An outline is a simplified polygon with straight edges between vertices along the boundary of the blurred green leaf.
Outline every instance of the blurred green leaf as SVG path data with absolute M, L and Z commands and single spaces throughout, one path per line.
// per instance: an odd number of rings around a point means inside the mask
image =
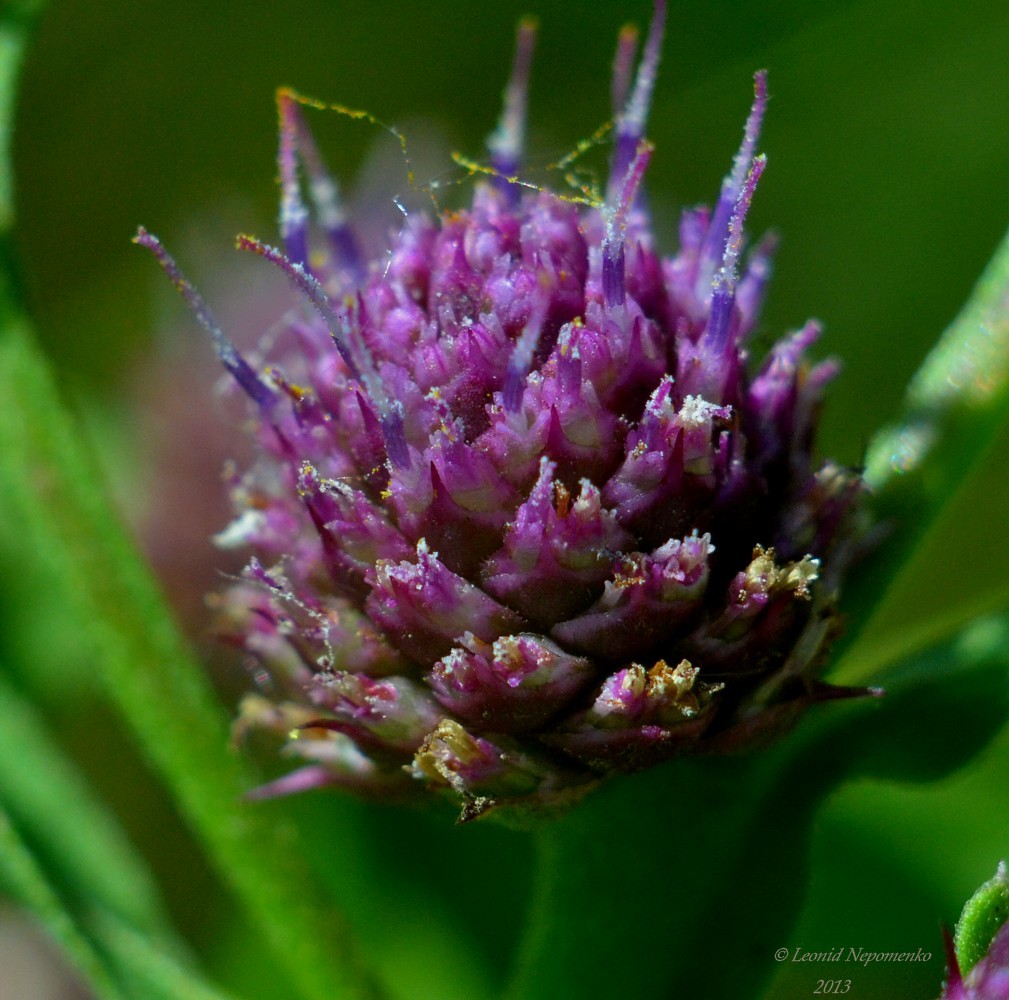
M 41 0 L 7 0 L 0 14 L 0 152 L 0 234 L 9 229 L 13 219 L 13 185 L 9 155 L 16 79 L 29 30 L 43 5 Z
M 160 595 L 109 508 L 93 464 L 77 437 L 13 299 L 12 263 L 8 252 L 0 256 L 0 399 L 0 500 L 5 517 L 14 519 L 29 542 L 27 550 L 51 570 L 53 586 L 62 590 L 96 652 L 96 665 L 111 698 L 122 711 L 226 879 L 248 907 L 287 968 L 293 989 L 318 1000 L 374 994 L 354 955 L 343 920 L 317 892 L 299 853 L 293 829 L 281 823 L 267 824 L 262 815 L 239 801 L 253 779 L 226 752 L 227 727 L 206 680 L 176 631 Z M 14 76 L 30 5 L 6 6 L 0 22 L 0 141 L 0 161 L 7 165 Z M 0 175 L 0 233 L 7 251 L 11 218 L 9 173 Z
M 76 907 L 100 905 L 134 927 L 149 934 L 164 934 L 168 929 L 155 886 L 143 861 L 136 855 L 113 817 L 91 796 L 77 772 L 51 742 L 40 719 L 25 700 L 18 696 L 0 676 L 0 804 L 16 821 L 23 837 L 30 839 L 35 855 L 43 855 L 51 878 L 55 877 L 65 892 L 74 895 Z
M 127 995 L 137 1000 L 230 1000 L 229 996 L 207 983 L 194 972 L 180 963 L 150 938 L 109 912 L 100 911 L 92 914 L 88 923 L 102 949 L 108 956 L 109 963 L 125 986 Z
M 42 866 L 4 809 L 0 806 L 0 885 L 17 901 L 35 914 L 81 973 L 104 1000 L 229 1000 L 225 995 L 205 982 L 164 949 L 163 942 L 131 926 L 99 905 L 82 912 L 74 912 L 50 882 Z
M 158 591 L 108 505 L 89 454 L 78 438 L 24 325 L 14 319 L 0 335 L 0 395 L 6 402 L 0 413 L 0 500 L 21 527 L 29 552 L 52 571 L 52 585 L 63 589 L 69 614 L 74 614 L 96 654 L 95 665 L 107 692 L 170 787 L 181 808 L 225 878 L 259 922 L 297 988 L 307 997 L 366 996 L 371 988 L 355 957 L 345 922 L 319 893 L 299 849 L 295 830 L 281 821 L 267 822 L 263 814 L 239 799 L 255 780 L 226 749 L 227 724 L 202 671 L 178 635 Z
M 49 885 L 41 869 L 17 832 L 5 810 L 0 807 L 0 886 L 18 902 L 36 915 L 78 970 L 92 985 L 104 1000 L 125 1000 L 125 996 L 113 980 L 102 959 L 86 936 L 81 932 L 57 895 Z
M 905 663 L 886 697 L 815 708 L 790 737 L 763 753 L 744 757 L 685 760 L 606 785 L 561 821 L 539 830 L 538 888 L 525 941 L 508 996 L 515 1000 L 622 995 L 648 1000 L 673 996 L 734 997 L 757 996 L 774 967 L 774 952 L 786 941 L 803 899 L 812 819 L 825 796 L 845 779 L 864 777 L 888 781 L 932 781 L 956 770 L 987 744 L 1009 714 L 1009 647 L 1000 641 L 981 641 L 975 636 L 930 651 L 929 656 L 948 669 L 931 672 L 934 663 Z M 953 724 L 970 717 L 970 726 Z
M 42 720 L 0 677 L 0 792 L 0 807 L 11 822 L 6 835 L 15 848 L 8 860 L 21 874 L 12 880 L 16 897 L 43 919 L 52 934 L 64 945 L 71 944 L 79 954 L 80 970 L 111 996 L 119 996 L 118 988 L 109 992 L 107 964 L 118 971 L 114 979 L 138 1000 L 220 1000 L 221 994 L 204 983 L 181 963 L 186 952 L 170 931 L 148 871 L 114 821 L 90 795 L 78 775 L 47 738 Z
M 874 493 L 873 506 L 885 538 L 847 588 L 846 606 L 855 627 L 845 639 L 848 644 L 857 637 L 857 630 L 879 612 L 886 595 L 907 569 L 909 559 L 962 489 L 969 488 L 968 478 L 1009 418 L 1009 235 L 1003 241 L 964 308 L 924 362 L 908 388 L 899 421 L 876 435 L 867 452 L 865 478 Z M 1005 603 L 1005 589 L 997 593 L 981 595 L 951 591 L 941 625 L 949 634 L 979 614 Z M 897 630 L 887 638 L 892 652 L 907 652 L 918 644 L 935 637 L 937 622 L 912 622 L 906 635 Z M 837 668 L 845 680 L 870 678 L 880 660 L 855 646 L 852 655 Z
M 287 970 L 292 989 L 317 1000 L 375 995 L 360 966 L 343 920 L 319 893 L 299 850 L 295 830 L 282 822 L 267 823 L 262 814 L 239 800 L 254 779 L 226 752 L 227 725 L 204 676 L 178 635 L 162 599 L 108 504 L 93 462 L 63 406 L 17 306 L 10 248 L 11 198 L 9 172 L 0 175 L 0 380 L 0 509 L 4 518 L 17 525 L 26 553 L 49 571 L 51 586 L 66 598 L 66 613 L 74 616 L 95 654 L 95 670 L 167 784 L 221 872 L 260 926 Z M 7 170 L 14 78 L 30 19 L 38 3 L 6 4 L 0 16 L 0 169 Z

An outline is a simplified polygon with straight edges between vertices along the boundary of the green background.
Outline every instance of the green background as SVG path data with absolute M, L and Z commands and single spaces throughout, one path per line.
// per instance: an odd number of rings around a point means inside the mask
M 541 25 L 530 109 L 532 161 L 539 165 L 562 154 L 609 117 L 609 66 L 619 25 L 649 18 L 645 2 L 356 3 L 175 2 L 170 4 L 52 0 L 25 65 L 15 145 L 20 243 L 27 293 L 44 345 L 90 427 L 127 504 L 159 481 L 136 434 L 137 373 L 144 358 L 170 357 L 165 335 L 198 338 L 148 260 L 128 240 L 141 222 L 171 245 L 237 338 L 249 313 L 242 300 L 273 292 L 259 261 L 235 259 L 230 240 L 239 230 L 274 235 L 274 87 L 282 83 L 405 126 L 423 179 L 442 182 L 448 202 L 465 196 L 446 153 L 454 148 L 476 157 L 495 120 L 518 16 L 535 12 Z M 910 376 L 965 298 L 1009 222 L 1009 7 L 995 0 L 941 3 L 768 0 L 758 3 L 673 2 L 650 133 L 658 147 L 647 178 L 661 245 L 673 249 L 679 208 L 713 199 L 739 139 L 755 68 L 768 67 L 772 98 L 762 144 L 770 161 L 751 213 L 751 232 L 774 226 L 783 240 L 764 324 L 768 338 L 815 315 L 826 324 L 821 350 L 846 363 L 824 414 L 823 452 L 856 465 L 874 429 L 891 416 Z M 925 966 L 783 966 L 766 995 L 771 1000 L 810 995 L 818 978 L 852 978 L 851 997 L 925 997 L 937 993 L 942 971 L 939 921 L 953 922 L 963 901 L 1009 850 L 1009 739 L 1004 735 L 986 756 L 953 780 L 913 790 L 865 784 L 836 793 L 818 820 L 808 903 L 785 948 L 932 951 Z M 157 864 L 171 910 L 211 963 L 223 969 L 236 951 L 224 931 L 233 921 L 190 841 L 115 722 L 89 695 L 85 664 L 75 661 L 74 637 L 60 628 L 59 609 L 29 599 L 30 567 L 2 585 L 10 659 L 45 699 L 67 742 Z M 953 593 L 1005 601 L 1009 495 L 1004 434 L 978 476 L 967 484 L 864 645 L 940 615 Z M 319 112 L 311 119 L 332 166 L 359 204 L 390 220 L 390 197 L 408 187 L 389 139 L 374 127 Z M 435 843 L 437 829 L 411 817 L 403 827 Z M 745 928 L 726 932 L 725 962 L 745 937 Z M 718 844 L 710 844 L 703 861 L 717 865 Z

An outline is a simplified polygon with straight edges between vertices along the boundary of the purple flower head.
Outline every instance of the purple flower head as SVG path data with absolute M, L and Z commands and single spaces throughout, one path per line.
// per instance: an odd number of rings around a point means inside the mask
M 489 141 L 489 164 L 467 210 L 407 214 L 380 259 L 366 261 L 304 121 L 302 99 L 280 91 L 281 250 L 246 236 L 237 241 L 285 272 L 299 295 L 265 366 L 254 365 L 235 349 L 155 237 L 140 233 L 210 331 L 222 361 L 251 401 L 261 458 L 231 484 L 236 517 L 217 542 L 254 552 L 243 579 L 217 597 L 223 630 L 271 679 L 269 694 L 248 697 L 238 727 L 274 732 L 303 766 L 259 795 L 335 784 L 387 795 L 429 788 L 459 796 L 469 818 L 498 804 L 549 805 L 573 800 L 611 773 L 641 769 L 682 754 L 734 750 L 784 730 L 806 705 L 839 693 L 816 679 L 838 626 L 834 608 L 861 480 L 845 469 L 813 461 L 813 442 L 822 393 L 836 365 L 805 360 L 820 328 L 811 322 L 756 360 L 749 355 L 774 249 L 769 239 L 747 248 L 742 226 L 767 160 L 755 151 L 768 93 L 761 71 L 742 143 L 714 207 L 686 211 L 677 255 L 663 258 L 655 248 L 642 186 L 654 148 L 644 136 L 666 17 L 659 0 L 635 76 L 633 34 L 621 34 L 614 71 L 614 143 L 605 195 L 597 199 L 541 191 L 521 179 L 526 96 L 536 30 L 524 21 L 501 122 Z M 313 196 L 314 214 L 301 201 L 301 174 Z

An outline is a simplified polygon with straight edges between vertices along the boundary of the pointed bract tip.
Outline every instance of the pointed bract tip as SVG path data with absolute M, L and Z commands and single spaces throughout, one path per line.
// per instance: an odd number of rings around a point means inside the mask
M 530 370 L 548 312 L 550 299 L 548 283 L 541 277 L 538 295 L 535 299 L 531 313 L 515 345 L 506 370 L 503 391 L 503 402 L 505 410 L 513 413 L 519 411 L 527 376 Z

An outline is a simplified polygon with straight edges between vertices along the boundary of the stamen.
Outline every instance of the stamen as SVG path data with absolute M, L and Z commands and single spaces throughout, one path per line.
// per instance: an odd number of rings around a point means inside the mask
M 645 134 L 646 123 L 659 66 L 666 19 L 666 0 L 655 0 L 653 16 L 635 81 L 634 89 L 623 111 L 618 117 L 616 128 L 615 145 L 610 175 L 610 196 L 608 200 L 613 200 L 613 187 L 622 182 Z
M 613 63 L 613 73 L 611 83 L 611 98 L 612 114 L 615 119 L 619 118 L 625 106 L 630 89 L 639 36 L 637 25 L 629 24 L 623 27 L 619 33 L 617 47 Z
M 338 262 L 358 279 L 364 274 L 360 249 L 341 200 L 339 186 L 329 171 L 307 124 L 297 94 L 286 88 L 281 88 L 277 94 L 278 105 L 290 120 L 294 142 L 308 178 L 309 189 L 319 223 Z
M 279 228 L 287 256 L 293 262 L 301 266 L 308 266 L 308 213 L 301 196 L 297 170 L 297 134 L 299 110 L 286 91 L 280 89 L 276 95 L 279 125 L 278 170 L 281 193 Z
M 521 402 L 526 379 L 531 368 L 533 359 L 546 318 L 550 301 L 549 286 L 545 274 L 541 274 L 539 292 L 528 320 L 516 343 L 506 371 L 503 393 L 503 401 L 506 412 L 518 412 Z
M 403 424 L 402 405 L 398 400 L 391 400 L 382 381 L 369 349 L 360 337 L 355 337 L 353 329 L 346 317 L 338 314 L 318 281 L 301 266 L 289 260 L 278 250 L 252 237 L 241 235 L 236 240 L 236 248 L 253 252 L 279 267 L 299 290 L 304 293 L 325 322 L 336 348 L 352 375 L 362 386 L 377 414 L 382 428 L 389 460 L 397 467 L 409 468 L 410 460 Z
M 180 271 L 175 261 L 156 237 L 141 226 L 132 241 L 152 252 L 162 269 L 185 300 L 200 324 L 210 335 L 215 349 L 221 362 L 243 390 L 267 414 L 278 400 L 275 393 L 257 374 L 222 331 L 204 300 Z
M 487 139 L 487 146 L 491 156 L 491 164 L 496 173 L 495 183 L 513 202 L 518 200 L 520 192 L 513 182 L 520 168 L 524 149 L 529 81 L 538 28 L 536 20 L 532 18 L 523 18 L 519 23 L 516 34 L 516 47 L 511 75 L 504 93 L 504 104 L 497 128 Z
M 718 201 L 714 210 L 702 252 L 702 264 L 699 278 L 700 288 L 708 282 L 722 255 L 732 214 L 751 166 L 767 103 L 767 70 L 759 70 L 754 77 L 754 98 L 744 129 L 743 140 L 734 160 L 732 172 L 724 178 Z
M 737 265 L 742 246 L 744 221 L 751 204 L 754 191 L 766 165 L 766 156 L 762 154 L 754 159 L 739 193 L 729 221 L 728 236 L 723 249 L 721 266 L 713 281 L 711 301 L 708 323 L 704 336 L 718 348 L 727 344 L 730 323 L 734 306 L 737 277 Z
M 625 284 L 624 247 L 626 228 L 629 214 L 655 146 L 644 139 L 638 145 L 635 155 L 626 170 L 616 207 L 607 209 L 606 231 L 602 244 L 602 279 L 604 304 L 610 308 L 623 305 L 625 301 Z

